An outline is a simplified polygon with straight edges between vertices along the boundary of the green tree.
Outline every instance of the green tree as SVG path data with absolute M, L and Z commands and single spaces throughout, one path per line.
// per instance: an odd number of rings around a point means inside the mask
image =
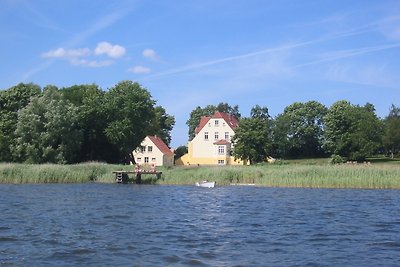
M 186 146 L 178 146 L 180 147 L 176 148 L 174 157 L 175 160 L 178 159 L 184 155 L 188 153 L 188 147 Z
M 85 161 L 94 161 L 92 160 L 100 161 L 113 162 L 118 151 L 114 145 L 107 139 L 105 132 L 107 125 L 107 116 L 105 104 L 105 92 L 100 89 L 97 85 L 93 84 L 89 85 L 76 85 L 62 89 L 61 92 L 65 98 L 78 107 L 78 112 L 79 124 L 83 132 L 83 141 L 79 153 L 78 152 L 80 162 Z
M 324 123 L 323 118 L 326 114 L 327 108 L 323 105 L 315 101 L 310 101 L 305 103 L 296 102 L 285 108 L 284 112 L 276 117 L 275 123 L 274 136 L 274 141 L 277 153 L 281 156 L 286 157 L 304 157 L 321 156 L 324 152 L 322 147 L 323 143 L 323 131 Z
M 17 125 L 15 133 L 16 135 L 16 143 L 14 147 L 14 152 L 17 159 L 30 163 L 72 163 L 76 162 L 76 153 L 81 143 L 81 132 L 78 125 L 77 108 L 67 100 L 63 99 L 60 93 L 53 87 L 49 87 L 44 89 L 43 95 L 32 98 L 29 104 L 19 112 Z
M 125 161 L 129 160 L 134 161 L 132 154 L 132 151 L 139 146 L 142 141 L 152 130 L 152 126 L 155 122 L 155 117 L 156 117 L 154 108 L 155 102 L 152 98 L 149 92 L 138 84 L 131 81 L 122 81 L 114 87 L 110 89 L 106 96 L 107 126 L 105 130 L 105 133 L 109 141 L 116 146 L 119 152 L 118 160 Z
M 239 123 L 239 127 L 235 130 L 235 134 L 231 141 L 234 143 L 233 154 L 235 158 L 250 162 L 250 164 L 264 161 L 266 157 L 270 154 L 272 142 L 272 135 L 271 131 L 272 125 L 272 121 L 268 113 L 268 109 L 265 107 L 261 107 L 257 105 L 251 109 L 251 118 L 242 118 Z
M 195 136 L 195 130 L 199 123 L 202 116 L 211 116 L 217 111 L 229 114 L 238 119 L 240 119 L 241 115 L 239 111 L 239 106 L 237 105 L 233 106 L 233 107 L 226 103 L 225 103 L 220 102 L 217 106 L 213 105 L 207 105 L 204 109 L 199 106 L 198 106 L 190 113 L 190 117 L 186 123 L 188 125 L 189 129 L 188 133 L 189 135 L 189 140 L 192 140 Z
M 156 106 L 154 110 L 155 114 L 155 118 L 154 123 L 152 129 L 150 133 L 152 135 L 156 135 L 162 139 L 167 145 L 169 145 L 171 141 L 171 132 L 175 123 L 175 119 L 174 116 L 170 115 L 167 114 L 165 109 L 164 108 L 160 106 Z
M 394 105 L 392 105 L 389 112 L 388 116 L 384 119 L 384 126 L 385 130 L 383 140 L 383 142 L 385 149 L 391 156 L 393 159 L 395 154 L 399 153 L 400 149 L 400 108 L 399 108 Z
M 27 84 L 21 83 L 6 90 L 0 91 L 0 161 L 13 161 L 14 159 L 11 151 L 11 147 L 15 144 L 15 132 L 18 119 L 18 111 L 25 107 L 29 103 L 31 98 L 40 94 L 41 94 L 41 89 L 38 85 L 31 83 Z
M 367 156 L 370 156 L 375 153 L 381 145 L 382 127 L 382 123 L 376 115 L 373 105 L 368 103 L 364 106 L 356 106 L 352 105 L 347 101 L 342 100 L 335 103 L 330 107 L 325 118 L 325 145 L 328 151 L 334 154 L 339 155 L 350 160 L 364 161 Z

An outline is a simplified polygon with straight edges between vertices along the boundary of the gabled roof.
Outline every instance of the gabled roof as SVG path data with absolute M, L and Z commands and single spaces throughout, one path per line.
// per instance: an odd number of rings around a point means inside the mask
M 237 128 L 237 127 L 239 123 L 238 119 L 231 115 L 226 113 L 217 111 L 211 116 L 202 116 L 198 125 L 195 130 L 195 133 L 198 134 L 204 126 L 208 123 L 210 119 L 224 119 L 228 126 L 229 125 L 233 131 L 234 130 Z
M 169 155 L 173 154 L 173 153 L 170 149 L 164 142 L 162 139 L 156 136 L 147 136 L 160 151 L 165 155 Z

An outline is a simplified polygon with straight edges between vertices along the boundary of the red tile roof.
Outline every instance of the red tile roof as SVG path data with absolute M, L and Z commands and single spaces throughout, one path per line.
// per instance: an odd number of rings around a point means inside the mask
M 166 155 L 170 155 L 174 153 L 170 150 L 170 149 L 164 142 L 162 139 L 156 136 L 147 136 L 153 143 L 162 153 Z
M 200 132 L 203 127 L 207 124 L 210 119 L 215 119 L 219 118 L 224 119 L 226 123 L 230 126 L 232 130 L 235 130 L 237 127 L 239 123 L 238 119 L 233 116 L 229 114 L 217 111 L 211 116 L 202 116 L 200 120 L 199 125 L 196 127 L 195 132 L 197 134 Z

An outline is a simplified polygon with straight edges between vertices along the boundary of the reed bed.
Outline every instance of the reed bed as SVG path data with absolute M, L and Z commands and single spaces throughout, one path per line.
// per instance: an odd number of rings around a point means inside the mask
M 254 184 L 259 186 L 280 187 L 332 188 L 357 188 L 380 189 L 400 189 L 400 164 L 374 164 L 370 165 L 354 164 L 331 165 L 327 164 L 303 164 L 266 165 L 209 167 L 205 166 L 160 168 L 163 179 L 157 180 L 149 175 L 143 178 L 142 183 L 185 185 L 192 185 L 196 182 L 204 180 L 216 181 L 219 186 L 237 184 Z M 118 170 L 132 170 L 132 166 L 126 165 L 116 165 L 95 162 L 69 165 L 44 164 L 40 165 L 0 163 L 0 183 L 16 184 L 33 183 L 87 183 L 91 182 L 114 183 L 115 176 L 112 172 Z
M 319 188 L 360 188 L 383 189 L 400 189 L 400 165 L 385 164 L 373 165 L 313 165 L 294 164 L 292 165 L 272 165 L 250 166 L 210 167 L 175 168 L 171 170 L 167 170 L 164 175 L 165 179 L 161 183 L 174 184 L 192 184 L 197 181 L 202 180 L 210 180 L 215 181 L 220 185 L 243 184 L 253 184 L 262 186 L 279 187 L 296 187 Z
M 30 164 L 24 164 L 4 163 L 0 164 L 0 183 L 18 184 L 31 183 L 77 183 L 100 182 L 113 182 L 114 178 L 111 171 L 126 169 L 126 171 L 131 166 L 115 165 L 93 162 L 92 163 L 88 163 L 69 165 L 43 164 L 38 165 Z

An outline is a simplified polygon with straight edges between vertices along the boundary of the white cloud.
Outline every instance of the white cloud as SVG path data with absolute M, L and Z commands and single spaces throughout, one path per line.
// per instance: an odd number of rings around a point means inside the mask
M 98 61 L 94 60 L 76 59 L 71 59 L 70 62 L 73 65 L 85 66 L 90 67 L 103 67 L 108 66 L 113 64 L 115 62 L 112 60 L 108 60 Z
M 95 50 L 95 54 L 98 55 L 105 54 L 112 58 L 119 58 L 123 56 L 126 52 L 126 49 L 123 47 L 119 45 L 114 45 L 107 42 L 99 42 Z
M 45 58 L 62 59 L 68 61 L 72 65 L 78 66 L 95 67 L 103 67 L 108 66 L 114 63 L 114 59 L 120 58 L 126 53 L 126 49 L 119 45 L 113 45 L 107 42 L 100 42 L 96 47 L 94 51 L 93 51 L 88 48 L 81 48 L 71 49 L 59 48 L 42 53 L 41 57 Z M 105 54 L 112 59 L 104 60 L 96 60 L 95 56 L 99 56 Z
M 80 57 L 89 56 L 91 53 L 90 49 L 86 48 L 70 49 L 67 50 L 63 48 L 58 48 L 54 50 L 51 50 L 42 54 L 42 57 L 49 58 L 75 58 Z
M 127 70 L 130 72 L 137 74 L 146 74 L 151 72 L 151 69 L 147 67 L 141 66 L 135 66 Z
M 142 55 L 146 58 L 150 59 L 151 60 L 158 60 L 158 56 L 154 50 L 149 48 L 145 49 L 142 53 Z

